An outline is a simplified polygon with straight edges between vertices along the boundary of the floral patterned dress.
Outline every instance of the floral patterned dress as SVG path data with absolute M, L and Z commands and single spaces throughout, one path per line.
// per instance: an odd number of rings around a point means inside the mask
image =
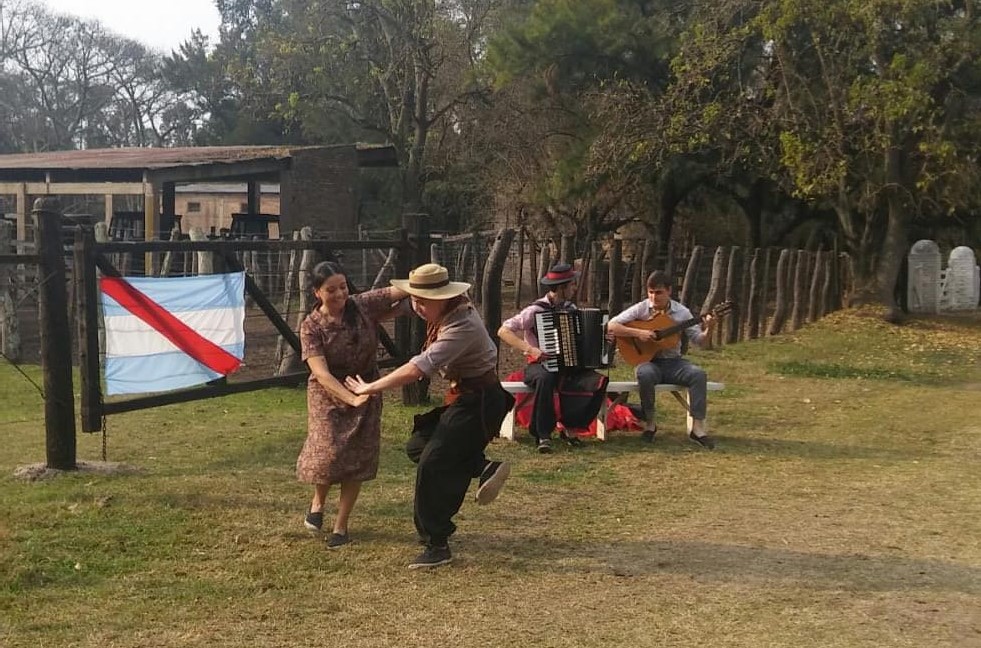
M 307 387 L 308 417 L 308 434 L 297 461 L 297 477 L 299 481 L 314 484 L 333 484 L 349 481 L 368 481 L 376 476 L 379 462 L 382 400 L 380 394 L 372 395 L 364 406 L 353 408 L 334 399 L 311 373 Z M 356 310 L 356 323 L 353 327 L 340 322 L 331 323 L 319 309 L 310 313 L 300 326 L 302 360 L 323 355 L 332 375 L 342 383 L 347 376 L 360 375 L 368 382 L 378 377 L 376 354 L 378 343 L 377 322 L 392 311 L 394 300 L 391 287 L 350 296 Z

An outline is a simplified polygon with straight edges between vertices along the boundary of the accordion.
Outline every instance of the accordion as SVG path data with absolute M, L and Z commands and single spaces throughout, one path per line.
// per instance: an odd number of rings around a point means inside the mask
M 547 371 L 552 372 L 570 368 L 593 369 L 610 366 L 610 349 L 606 339 L 606 327 L 609 320 L 608 311 L 584 307 L 584 309 L 547 311 L 536 314 L 536 330 L 538 335 L 540 349 L 548 355 L 543 358 L 541 364 Z

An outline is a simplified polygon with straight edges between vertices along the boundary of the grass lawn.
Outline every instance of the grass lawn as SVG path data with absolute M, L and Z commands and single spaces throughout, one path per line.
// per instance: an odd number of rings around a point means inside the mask
M 911 646 L 981 646 L 981 319 L 921 319 L 897 329 L 866 313 L 837 313 L 792 335 L 692 354 L 726 390 L 710 396 L 709 419 L 720 448 L 710 453 L 685 441 L 683 412 L 672 398 L 661 396 L 660 435 L 652 447 L 629 434 L 540 457 L 523 431 L 518 444 L 497 440 L 487 454 L 513 462 L 512 477 L 497 503 L 481 508 L 469 499 L 457 517 L 453 564 L 426 574 L 405 569 L 417 550 L 412 523 L 413 467 L 401 451 L 414 410 L 386 401 L 382 460 L 379 478 L 366 486 L 351 522 L 352 545 L 331 552 L 300 523 L 311 491 L 295 481 L 294 464 L 305 434 L 305 398 L 303 390 L 272 390 L 115 416 L 108 420 L 107 459 L 137 468 L 130 474 L 103 475 L 81 472 L 33 482 L 14 478 L 15 468 L 44 460 L 43 404 L 37 390 L 9 366 L 0 363 L 0 646 L 506 646 Z M 78 459 L 101 460 L 102 436 L 79 434 Z

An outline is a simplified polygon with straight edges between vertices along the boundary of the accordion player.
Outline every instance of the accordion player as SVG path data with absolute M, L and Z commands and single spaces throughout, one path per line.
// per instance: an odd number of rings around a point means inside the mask
M 608 311 L 594 308 L 544 311 L 536 314 L 536 329 L 541 349 L 546 355 L 542 360 L 542 366 L 549 372 L 557 372 L 563 369 L 596 369 L 610 366 L 610 346 L 606 339 L 606 329 L 609 318 Z

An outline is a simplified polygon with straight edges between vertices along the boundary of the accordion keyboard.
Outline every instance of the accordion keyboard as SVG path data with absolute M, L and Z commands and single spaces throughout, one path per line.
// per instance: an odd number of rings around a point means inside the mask
M 558 356 L 560 352 L 559 339 L 559 329 L 555 327 L 552 319 L 540 316 L 536 318 L 536 328 L 539 340 L 539 347 L 547 356 L 540 361 L 542 365 L 548 372 L 557 372 L 559 368 L 559 361 Z

